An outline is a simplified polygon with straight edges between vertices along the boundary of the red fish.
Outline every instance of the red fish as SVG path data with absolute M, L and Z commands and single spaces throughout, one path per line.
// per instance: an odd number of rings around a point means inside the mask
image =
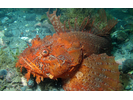
M 90 18 L 88 17 L 85 18 L 80 26 L 77 23 L 77 19 L 75 19 L 75 21 L 74 28 L 72 28 L 69 21 L 68 20 L 69 28 L 69 29 L 66 28 L 65 23 L 65 21 L 63 25 L 60 21 L 60 16 L 56 17 L 56 11 L 55 11 L 51 14 L 50 15 L 48 10 L 47 15 L 54 28 L 56 32 L 51 36 L 47 36 L 42 39 L 40 39 L 38 35 L 37 37 L 32 40 L 32 46 L 28 46 L 20 55 L 17 64 L 16 62 L 16 67 L 23 67 L 27 69 L 27 73 L 25 75 L 28 81 L 30 78 L 30 74 L 32 74 L 35 78 L 36 76 L 36 81 L 38 84 L 45 78 L 55 79 L 60 78 L 62 79 L 63 89 L 66 90 L 97 90 L 95 91 L 102 90 L 121 90 L 121 85 L 119 79 L 119 74 L 118 65 L 115 61 L 113 56 L 109 56 L 105 53 L 109 52 L 111 45 L 110 39 L 108 37 L 110 33 L 110 30 L 117 24 L 117 20 L 112 19 L 108 21 L 106 20 L 106 16 L 104 16 L 107 25 L 102 29 L 99 29 L 98 26 L 94 25 L 94 21 L 91 22 Z M 101 10 L 102 14 L 106 14 L 104 10 Z

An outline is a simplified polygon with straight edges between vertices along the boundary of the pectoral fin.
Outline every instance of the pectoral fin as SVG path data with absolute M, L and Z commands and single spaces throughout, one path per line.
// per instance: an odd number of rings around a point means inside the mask
M 119 74 L 120 74 L 118 69 L 118 65 L 119 64 L 115 63 L 114 57 L 110 56 L 107 56 L 104 52 L 104 54 L 97 55 L 93 54 L 85 59 L 84 59 L 82 64 L 80 68 L 78 70 L 75 75 L 70 78 L 67 79 L 63 81 L 63 86 L 64 90 L 73 90 L 71 91 L 77 90 L 75 91 L 79 90 L 82 91 L 86 90 L 91 91 L 89 90 L 99 91 L 103 90 L 107 91 L 112 90 L 121 90 L 122 88 L 122 86 L 119 81 Z

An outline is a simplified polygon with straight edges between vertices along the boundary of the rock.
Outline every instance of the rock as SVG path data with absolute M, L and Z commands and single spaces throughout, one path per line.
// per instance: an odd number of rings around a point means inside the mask
M 133 70 L 133 59 L 129 59 L 125 60 L 122 64 L 122 69 L 121 69 L 124 74 L 125 72 L 125 74 L 132 70 Z
M 16 76 L 14 80 L 14 82 L 19 83 L 21 82 L 21 77 L 20 76 Z
M 26 16 L 25 20 L 28 21 L 35 21 L 36 17 L 36 15 L 34 14 L 30 14 L 26 15 Z
M 8 37 L 4 37 L 6 36 L 2 37 L 2 40 L 4 41 L 3 45 L 4 43 L 8 45 L 10 44 L 10 41 L 12 41 L 12 38 Z
M 20 37 L 20 39 L 24 40 L 26 42 L 31 43 L 31 41 L 32 39 L 28 37 Z
M 111 36 L 112 38 L 113 43 L 114 41 L 119 44 L 123 43 L 128 37 L 128 34 L 123 30 L 117 30 L 119 31 L 115 31 L 114 34 L 113 32 Z
M 3 24 L 7 22 L 9 19 L 8 17 L 4 17 L 1 21 Z
M 14 17 L 12 17 L 8 19 L 10 20 L 6 21 L 11 24 L 12 23 L 18 19 Z
M 23 86 L 27 86 L 27 81 L 22 75 L 21 80 Z
M 0 37 L 4 37 L 5 31 L 3 30 L 1 31 L 0 32 Z
M 43 21 L 42 26 L 47 28 L 53 33 L 55 33 L 55 29 L 54 29 L 53 25 L 49 24 L 48 20 L 44 20 L 46 21 Z
M 0 18 L 5 16 L 5 12 L 4 11 L 0 11 Z
M 115 59 L 115 62 L 119 64 L 119 65 L 123 65 L 121 64 L 127 59 L 123 58 L 119 58 L 121 59 Z
M 0 71 L 0 79 L 3 79 L 7 74 L 7 70 L 3 69 L 1 70 Z
M 25 87 L 21 87 L 22 92 L 23 91 L 26 91 L 27 86 L 23 86 Z
M 12 31 L 5 31 L 4 35 L 7 37 L 13 37 L 13 35 Z
M 25 50 L 23 49 L 27 47 L 27 43 L 23 40 L 19 38 L 15 38 L 17 39 L 13 38 L 12 41 L 11 40 L 9 46 L 13 51 L 15 54 L 14 49 L 20 48 L 19 49 L 20 53 L 22 50 Z M 9 37 L 9 39 L 10 39 L 10 38 Z
M 32 79 L 28 79 L 30 80 L 27 82 L 28 87 L 32 88 L 34 85 L 34 81 Z
M 6 77 L 6 81 L 8 82 L 12 82 L 13 77 L 14 79 L 15 73 L 12 71 L 8 71 Z
M 16 88 L 12 87 L 14 88 L 8 88 L 10 89 L 7 88 L 2 91 L 16 91 Z
M 126 90 L 130 90 L 131 88 L 128 84 L 125 88 Z

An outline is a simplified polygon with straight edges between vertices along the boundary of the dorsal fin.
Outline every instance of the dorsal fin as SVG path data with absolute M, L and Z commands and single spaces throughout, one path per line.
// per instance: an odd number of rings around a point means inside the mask
M 95 24 L 95 18 L 91 19 L 88 17 L 84 18 L 84 19 L 80 26 L 79 26 L 77 22 L 77 18 L 75 18 L 74 29 L 72 26 L 71 28 L 70 21 L 71 20 L 68 20 L 68 24 L 69 28 L 67 30 L 65 23 L 66 25 L 66 21 L 65 20 L 63 25 L 60 21 L 61 14 L 60 16 L 56 16 L 57 8 L 55 12 L 54 10 L 52 14 L 51 13 L 50 15 L 48 10 L 47 15 L 55 30 L 59 35 L 60 32 L 64 32 L 77 31 L 87 31 L 99 36 L 105 36 L 109 34 L 110 34 L 110 30 L 116 25 L 118 21 L 114 19 L 111 19 L 107 21 L 107 18 L 106 13 L 104 9 L 100 9 L 99 11 L 99 15 L 100 21 L 99 23 Z M 100 27 L 101 23 L 104 23 L 105 24 L 105 28 L 104 26 L 101 30 Z
M 68 31 L 67 30 L 66 26 L 61 23 L 60 21 L 60 17 L 61 15 L 57 17 L 56 14 L 57 10 L 57 8 L 55 12 L 54 10 L 52 14 L 51 13 L 50 15 L 48 10 L 47 15 L 54 28 L 57 33 L 64 32 Z
M 94 35 L 95 34 L 99 36 L 105 36 L 109 34 L 110 34 L 111 29 L 118 23 L 117 19 L 115 20 L 116 19 L 111 19 L 107 20 L 107 18 L 106 13 L 104 9 L 100 9 L 98 13 L 99 13 L 99 16 L 100 20 L 99 24 L 93 26 L 95 29 Z M 100 30 L 100 26 L 104 24 L 105 26 L 101 29 Z M 96 31 L 97 31 L 97 32 L 96 33 Z
M 60 21 L 61 14 L 60 16 L 56 16 L 57 8 L 55 12 L 54 10 L 52 14 L 51 13 L 50 15 L 48 10 L 47 15 L 55 30 L 59 35 L 60 32 L 64 32 L 77 31 L 83 31 L 86 25 L 87 23 L 88 25 L 89 19 L 87 16 L 83 21 L 82 24 L 79 26 L 77 22 L 77 18 L 75 18 L 74 29 L 72 26 L 71 28 L 70 20 L 68 20 L 68 23 L 69 29 L 67 29 L 65 23 L 66 25 L 66 21 L 65 20 L 63 25 Z

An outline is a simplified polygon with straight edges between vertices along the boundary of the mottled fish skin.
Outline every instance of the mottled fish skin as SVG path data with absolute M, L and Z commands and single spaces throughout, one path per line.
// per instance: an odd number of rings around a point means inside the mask
M 110 50 L 111 44 L 110 40 L 105 36 L 109 34 L 110 30 L 117 24 L 117 20 L 112 19 L 108 21 L 106 26 L 101 30 L 97 30 L 99 29 L 91 23 L 90 24 L 90 20 L 87 16 L 79 27 L 76 20 L 75 18 L 75 26 L 73 29 L 69 23 L 69 29 L 66 28 L 65 23 L 65 21 L 63 25 L 60 21 L 60 16 L 56 17 L 56 11 L 55 11 L 51 14 L 50 15 L 48 10 L 47 15 L 53 26 L 56 32 L 51 36 L 47 36 L 42 39 L 40 39 L 38 35 L 31 41 L 32 45 L 33 46 L 29 46 L 20 54 L 17 64 L 16 62 L 16 67 L 23 67 L 27 69 L 27 73 L 25 75 L 28 81 L 30 78 L 30 74 L 32 74 L 35 78 L 36 76 L 36 82 L 39 84 L 44 78 L 48 78 L 53 79 L 62 78 L 63 89 L 66 90 L 73 90 L 71 91 L 78 90 L 97 90 L 95 91 L 102 90 L 121 90 L 122 86 L 119 81 L 119 75 L 118 64 L 115 64 L 114 57 L 106 55 Z M 103 9 L 99 11 L 103 12 L 105 13 L 100 13 L 106 15 L 104 10 Z M 87 26 L 91 26 L 91 29 L 87 28 Z M 93 33 L 89 30 L 94 30 Z M 84 31 L 84 28 L 86 28 L 86 31 Z M 106 16 L 103 17 L 106 18 Z
M 96 90 L 99 91 L 106 90 L 104 91 L 117 90 L 122 90 L 122 86 L 120 82 L 119 81 L 119 73 L 120 75 L 118 68 L 118 64 L 115 63 L 114 58 L 113 56 L 107 56 L 105 53 L 97 55 L 93 54 L 90 56 L 84 59 L 81 65 L 81 66 L 72 77 L 69 78 L 64 80 L 63 83 L 64 84 L 63 87 L 65 90 L 70 90 L 75 91 L 73 90 L 80 91 L 86 91 L 84 90 L 92 91 Z

